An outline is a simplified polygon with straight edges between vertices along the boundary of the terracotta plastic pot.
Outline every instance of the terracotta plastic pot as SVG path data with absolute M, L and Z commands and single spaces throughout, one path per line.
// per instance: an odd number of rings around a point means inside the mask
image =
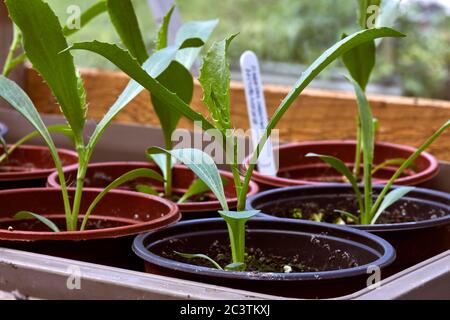
M 9 155 L 8 160 L 0 163 L 0 190 L 34 187 L 45 187 L 48 175 L 55 171 L 54 163 L 48 148 L 43 146 L 22 145 Z M 78 163 L 78 157 L 76 153 L 72 151 L 64 149 L 58 149 L 58 153 L 63 166 L 69 166 Z M 3 148 L 0 144 L 0 155 L 4 152 Z
M 157 197 L 121 190 L 114 190 L 108 193 L 99 203 L 90 219 L 87 231 L 65 232 L 52 232 L 43 224 L 34 219 L 16 220 L 11 217 L 20 210 L 26 210 L 43 215 L 51 220 L 59 226 L 61 230 L 65 230 L 65 219 L 61 191 L 57 189 L 41 188 L 34 189 L 21 189 L 0 191 L 0 246 L 84 261 L 134 269 L 142 269 L 142 263 L 135 258 L 131 250 L 133 236 L 139 233 L 164 227 L 179 220 L 180 216 L 179 210 L 173 203 Z M 85 189 L 82 200 L 80 213 L 84 213 L 99 191 L 90 189 Z M 73 198 L 74 190 L 70 189 L 70 197 Z
M 314 185 L 328 183 L 335 183 L 344 182 L 342 176 L 335 170 L 328 165 L 317 158 L 308 158 L 304 156 L 309 153 L 314 153 L 334 156 L 344 161 L 348 167 L 353 169 L 355 153 L 355 141 L 313 141 L 309 142 L 294 143 L 278 146 L 279 158 L 279 171 L 277 177 L 266 176 L 255 170 L 253 174 L 252 179 L 257 182 L 261 189 L 265 190 L 280 187 L 303 185 Z M 431 179 L 437 174 L 439 169 L 438 162 L 431 154 L 424 152 L 415 161 L 415 171 L 408 169 L 394 182 L 399 185 L 417 185 Z M 375 155 L 374 164 L 380 164 L 389 159 L 404 158 L 408 158 L 416 149 L 412 147 L 383 142 L 377 142 L 375 146 Z M 382 184 L 387 182 L 398 167 L 392 166 L 388 166 L 378 171 L 374 177 L 374 182 Z M 247 170 L 248 164 L 251 158 L 247 158 L 242 166 L 242 170 Z
M 169 259 L 163 255 L 168 252 L 179 251 L 181 247 L 188 252 L 205 253 L 214 241 L 218 241 L 226 245 L 229 244 L 227 228 L 223 218 L 181 222 L 166 229 L 137 236 L 132 247 L 138 256 L 145 260 L 147 272 L 198 281 L 252 291 L 291 297 L 306 298 L 324 298 L 338 296 L 353 292 L 366 286 L 368 276 L 367 271 L 369 266 L 376 266 L 383 268 L 391 263 L 395 258 L 395 252 L 391 245 L 379 237 L 359 230 L 331 225 L 299 221 L 264 219 L 253 219 L 248 221 L 246 248 L 258 247 L 268 255 L 279 255 L 290 257 L 297 255 L 309 266 L 322 269 L 325 271 L 280 273 L 224 271 Z
M 123 174 L 134 169 L 143 168 L 150 168 L 159 172 L 158 166 L 147 162 L 105 162 L 103 163 L 93 163 L 88 166 L 85 182 L 85 187 L 98 188 L 104 188 L 111 182 Z M 208 193 L 209 201 L 189 202 L 178 204 L 184 220 L 203 218 L 218 217 L 217 211 L 221 209 L 219 201 L 217 201 L 212 193 Z M 173 170 L 173 191 L 175 195 L 183 195 L 197 176 L 188 168 L 182 165 L 176 165 Z M 233 177 L 231 173 L 224 171 L 220 171 L 221 176 L 230 182 L 225 185 L 225 193 L 227 197 L 227 201 L 230 208 L 235 208 L 237 205 L 237 200 L 233 182 Z M 163 191 L 163 184 L 150 179 L 138 179 L 121 187 L 122 189 L 135 190 L 135 186 L 139 184 L 150 184 L 156 187 L 157 191 Z M 77 166 L 73 166 L 65 169 L 67 180 L 72 184 L 76 179 Z M 47 186 L 51 187 L 59 187 L 59 183 L 57 173 L 53 173 L 48 178 Z M 257 184 L 253 182 L 250 185 L 248 195 L 255 195 L 259 190 Z
M 368 231 L 383 238 L 392 244 L 397 252 L 397 258 L 395 262 L 389 269 L 393 273 L 414 265 L 424 260 L 450 249 L 450 194 L 421 188 L 417 188 L 389 208 L 380 218 L 391 219 L 392 215 L 400 212 L 400 218 L 406 222 L 392 223 L 386 223 L 390 220 L 380 221 L 380 224 L 368 225 L 348 225 L 356 229 Z M 311 212 L 331 212 L 335 209 L 345 210 L 349 212 L 357 212 L 357 206 L 352 188 L 345 184 L 335 184 L 327 186 L 305 186 L 282 188 L 265 191 L 249 198 L 247 202 L 247 209 L 256 209 L 261 210 L 262 216 L 274 218 L 281 216 L 285 219 L 296 212 L 288 209 L 300 210 L 305 219 Z M 382 187 L 376 185 L 374 192 L 379 193 Z

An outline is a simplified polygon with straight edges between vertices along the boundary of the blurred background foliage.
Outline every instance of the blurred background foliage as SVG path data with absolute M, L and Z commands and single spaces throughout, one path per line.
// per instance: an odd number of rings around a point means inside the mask
M 272 69 L 263 67 L 264 72 L 278 72 L 283 69 L 287 70 L 283 75 L 287 80 L 281 82 L 291 84 L 304 66 L 309 64 L 324 50 L 338 40 L 343 32 L 350 33 L 358 30 L 356 0 L 233 0 L 223 1 L 201 0 L 177 0 L 177 4 L 184 21 L 219 18 L 221 22 L 213 37 L 217 40 L 236 32 L 240 33 L 231 47 L 233 66 L 237 71 L 239 56 L 246 50 L 254 50 L 267 66 L 276 63 Z M 408 36 L 404 39 L 384 41 L 378 49 L 377 62 L 368 91 L 445 99 L 450 99 L 450 16 L 449 7 L 441 6 L 429 0 L 403 0 L 401 14 L 394 27 Z M 102 15 L 94 20 L 90 25 L 72 38 L 73 41 L 97 40 L 111 42 L 120 42 L 109 22 L 107 15 Z M 145 0 L 133 0 L 147 45 L 152 49 L 157 28 Z M 93 0 L 47 0 L 64 23 L 69 15 L 66 11 L 69 5 L 79 5 L 83 10 L 96 1 Z M 343 67 L 337 62 L 321 77 L 324 81 L 316 83 L 315 87 L 336 88 L 336 81 L 342 81 Z M 77 64 L 83 67 L 113 68 L 106 61 L 87 53 L 77 53 Z M 276 77 L 270 77 L 264 82 L 278 82 Z

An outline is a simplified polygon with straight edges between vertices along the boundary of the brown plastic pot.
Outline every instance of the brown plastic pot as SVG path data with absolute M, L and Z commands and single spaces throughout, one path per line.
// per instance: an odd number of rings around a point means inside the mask
M 394 264 L 388 268 L 388 273 L 392 274 L 409 267 L 445 251 L 450 249 L 450 194 L 421 188 L 416 188 L 385 211 L 384 215 L 388 216 L 398 208 L 404 213 L 402 219 L 411 222 L 383 223 L 371 225 L 349 225 L 354 228 L 371 232 L 383 238 L 393 245 L 397 253 L 397 258 Z M 358 212 L 353 190 L 348 184 L 335 184 L 326 186 L 302 186 L 282 188 L 264 191 L 248 199 L 247 204 L 247 209 L 252 210 L 256 209 L 262 212 L 261 216 L 275 218 L 283 214 L 283 218 L 286 218 L 285 211 L 296 208 L 310 208 L 314 211 L 321 212 L 331 212 L 335 209 L 345 210 L 349 212 Z M 382 186 L 376 186 L 373 193 L 380 193 Z M 307 215 L 306 209 L 302 214 Z
M 132 254 L 131 247 L 133 236 L 139 233 L 164 227 L 179 220 L 181 216 L 177 207 L 169 201 L 148 195 L 121 190 L 114 190 L 110 192 L 100 201 L 91 218 L 86 231 L 66 232 L 51 232 L 45 225 L 34 219 L 30 219 L 18 221 L 11 217 L 19 211 L 26 210 L 43 215 L 51 220 L 59 226 L 61 230 L 65 230 L 65 219 L 61 191 L 57 189 L 41 188 L 21 189 L 0 191 L 0 247 L 4 247 L 78 260 L 134 269 L 142 269 L 142 264 Z M 99 191 L 90 189 L 84 189 L 80 212 L 84 213 Z M 69 194 L 72 199 L 75 191 L 70 189 Z
M 345 162 L 349 168 L 353 169 L 356 145 L 355 141 L 316 141 L 286 144 L 278 147 L 279 157 L 279 169 L 277 177 L 273 177 L 262 174 L 255 170 L 253 174 L 252 179 L 257 182 L 261 189 L 265 190 L 279 187 L 283 187 L 303 185 L 321 185 L 328 183 L 344 182 L 341 174 L 319 159 L 304 157 L 309 153 L 314 153 L 328 155 L 336 157 Z M 394 182 L 399 185 L 417 185 L 433 178 L 438 172 L 439 168 L 438 161 L 430 153 L 424 152 L 415 160 L 416 171 L 408 169 Z M 408 158 L 416 149 L 412 147 L 383 142 L 376 142 L 374 165 L 380 164 L 389 159 L 404 158 Z M 374 182 L 381 184 L 386 183 L 398 167 L 392 166 L 388 166 L 378 171 L 374 177 Z M 242 170 L 246 171 L 250 160 L 249 156 L 243 161 Z
M 148 168 L 159 171 L 159 168 L 154 164 L 146 162 L 106 162 L 102 163 L 93 163 L 88 166 L 85 182 L 85 187 L 96 188 L 104 188 L 111 182 L 123 174 L 134 169 L 143 168 Z M 219 201 L 217 201 L 212 193 L 208 193 L 210 201 L 189 202 L 178 204 L 184 220 L 203 218 L 218 217 L 217 211 L 221 209 Z M 195 174 L 188 168 L 183 165 L 176 165 L 173 170 L 173 191 L 175 195 L 181 195 L 185 193 L 191 184 L 196 178 Z M 231 208 L 236 208 L 237 204 L 237 199 L 234 187 L 232 174 L 221 170 L 219 174 L 229 182 L 224 187 L 228 205 Z M 156 187 L 157 191 L 163 191 L 163 184 L 150 179 L 137 179 L 120 188 L 130 190 L 135 190 L 135 186 L 139 184 L 150 184 Z M 65 168 L 66 176 L 68 183 L 74 183 L 76 176 L 77 166 L 73 166 Z M 59 188 L 59 183 L 56 171 L 48 177 L 47 185 L 50 187 L 55 187 Z M 256 194 L 259 190 L 256 183 L 251 182 L 249 188 L 248 196 Z
M 34 187 L 46 187 L 47 178 L 55 169 L 53 159 L 47 147 L 42 146 L 22 145 L 9 155 L 8 160 L 0 164 L 0 190 Z M 63 166 L 70 166 L 78 163 L 78 157 L 76 153 L 72 151 L 64 149 L 58 149 L 58 154 L 61 160 Z M 3 154 L 4 151 L 2 146 L 0 146 L 0 154 Z
M 173 260 L 164 256 L 164 252 L 180 251 L 180 243 L 187 252 L 205 253 L 213 242 L 218 241 L 222 244 L 229 244 L 227 227 L 222 218 L 182 222 L 162 230 L 137 236 L 132 247 L 138 256 L 145 260 L 146 271 L 152 273 L 269 294 L 300 298 L 324 298 L 335 297 L 354 292 L 366 286 L 369 266 L 376 266 L 382 269 L 391 263 L 395 258 L 395 252 L 391 245 L 377 236 L 358 230 L 326 224 L 313 223 L 306 221 L 295 221 L 284 219 L 264 219 L 256 218 L 247 222 L 246 247 L 260 248 L 265 254 L 292 257 L 296 255 L 309 266 L 323 270 L 319 272 L 302 272 L 282 273 L 225 271 Z

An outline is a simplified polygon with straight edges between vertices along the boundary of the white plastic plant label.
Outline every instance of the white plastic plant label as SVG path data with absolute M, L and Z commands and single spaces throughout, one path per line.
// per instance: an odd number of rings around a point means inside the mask
M 251 51 L 246 51 L 241 56 L 240 61 L 241 71 L 245 88 L 245 92 L 248 112 L 250 125 L 252 130 L 252 138 L 253 146 L 256 147 L 268 123 L 268 119 L 266 107 L 259 66 L 258 59 L 255 53 Z M 273 151 L 271 139 L 269 138 L 264 147 L 257 162 L 259 172 L 265 175 L 272 176 L 276 176 L 277 172 Z

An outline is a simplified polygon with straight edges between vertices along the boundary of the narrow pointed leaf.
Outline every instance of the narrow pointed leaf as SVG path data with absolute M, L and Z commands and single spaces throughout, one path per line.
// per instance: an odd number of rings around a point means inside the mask
M 389 166 L 396 165 L 398 166 L 403 164 L 406 160 L 405 158 L 397 158 L 393 159 L 389 159 L 376 166 L 372 171 L 372 175 L 373 175 L 380 170 L 384 168 Z M 417 167 L 413 162 L 410 167 L 415 171 L 417 171 Z
M 87 222 L 91 214 L 97 205 L 109 191 L 113 189 L 118 187 L 126 182 L 134 180 L 138 178 L 148 178 L 153 179 L 159 181 L 164 181 L 163 177 L 160 174 L 153 170 L 144 168 L 132 170 L 124 174 L 116 179 L 112 182 L 100 192 L 92 202 L 86 212 L 81 228 L 81 231 L 85 229 Z
M 230 271 L 245 271 L 246 267 L 246 264 L 244 263 L 232 263 L 225 266 L 225 270 Z
M 394 183 L 397 178 L 403 173 L 406 168 L 410 167 L 419 156 L 424 151 L 446 130 L 450 127 L 450 119 L 445 123 L 429 138 L 401 165 L 387 183 L 378 197 L 373 207 L 371 212 L 371 216 L 374 216 L 378 210 L 378 208 L 383 200 L 384 197 Z
M 164 48 L 168 46 L 168 33 L 170 21 L 175 7 L 173 5 L 165 15 L 160 26 L 156 43 L 156 50 L 159 50 Z
M 133 5 L 130 0 L 106 0 L 108 12 L 112 22 L 116 30 L 122 41 L 122 42 L 129 51 L 137 60 L 139 64 L 143 64 L 148 59 L 148 55 L 136 15 Z
M 177 252 L 175 251 L 176 254 L 184 258 L 188 259 L 192 259 L 197 258 L 204 259 L 208 261 L 214 265 L 214 267 L 220 270 L 223 270 L 221 266 L 218 263 L 208 256 L 203 254 L 193 254 L 183 253 Z
M 370 217 L 370 212 L 373 203 L 372 194 L 372 170 L 374 154 L 374 122 L 371 109 L 364 92 L 360 86 L 355 80 L 348 78 L 349 81 L 353 84 L 356 95 L 358 108 L 358 112 L 361 128 L 361 135 L 363 159 L 364 175 L 363 174 L 364 186 L 364 202 L 365 212 L 361 212 L 361 222 L 365 224 L 369 223 Z
M 98 16 L 107 11 L 106 1 L 104 0 L 100 0 L 81 13 L 80 20 L 80 28 L 78 29 L 73 29 L 66 25 L 63 30 L 63 32 L 65 36 L 69 36 L 79 31 L 80 30 L 91 21 Z
M 46 3 L 41 0 L 27 1 L 29 0 L 7 0 L 6 2 L 10 16 L 14 22 L 21 30 L 23 37 L 23 46 L 28 58 L 33 66 L 45 80 L 56 98 L 67 121 L 73 131 L 78 142 L 82 142 L 82 135 L 85 122 L 85 114 L 86 110 L 85 99 L 85 92 L 81 80 L 76 71 L 73 58 L 69 51 L 60 52 L 67 48 L 67 43 L 62 31 L 61 26 L 57 17 Z
M 151 195 L 159 196 L 159 195 L 158 191 L 151 186 L 149 185 L 145 185 L 141 184 L 136 186 L 136 190 L 139 192 Z
M 214 193 L 224 210 L 228 211 L 228 206 L 221 177 L 218 169 L 214 161 L 209 155 L 198 149 L 181 149 L 167 150 L 157 147 L 152 147 L 147 150 L 147 154 L 158 154 L 162 153 L 169 154 L 188 167 L 196 174 L 198 178 L 202 180 L 210 189 Z
M 313 153 L 309 153 L 304 156 L 307 157 L 317 157 L 331 166 L 337 171 L 343 175 L 351 184 L 354 189 L 358 189 L 357 182 L 357 181 L 350 170 L 343 161 L 335 157 L 331 156 L 323 155 Z
M 377 211 L 373 217 L 370 222 L 370 224 L 375 224 L 378 219 L 383 212 L 390 206 L 396 202 L 405 195 L 411 191 L 414 190 L 414 187 L 398 187 L 386 195 L 381 203 Z
M 178 203 L 182 203 L 191 198 L 197 195 L 199 195 L 207 192 L 211 190 L 210 189 L 209 186 L 200 179 L 195 179 L 191 184 L 188 189 L 185 193 L 178 201 Z M 222 181 L 222 182 L 225 186 L 228 182 L 225 178 L 221 177 Z
M 59 228 L 51 221 L 45 217 L 41 215 L 37 214 L 27 211 L 20 211 L 14 215 L 14 219 L 19 220 L 32 219 L 36 219 L 46 225 L 50 229 L 54 232 L 60 232 Z
M 127 52 L 114 45 L 95 41 L 90 43 L 79 43 L 72 46 L 71 49 L 81 49 L 91 51 L 103 56 L 114 64 L 120 69 L 134 79 L 138 83 L 171 107 L 172 112 L 178 112 L 192 121 L 197 121 L 201 123 L 203 129 L 214 129 L 213 125 L 208 122 L 202 115 L 193 110 L 175 94 L 168 90 L 158 82 L 143 69 L 139 65 Z

